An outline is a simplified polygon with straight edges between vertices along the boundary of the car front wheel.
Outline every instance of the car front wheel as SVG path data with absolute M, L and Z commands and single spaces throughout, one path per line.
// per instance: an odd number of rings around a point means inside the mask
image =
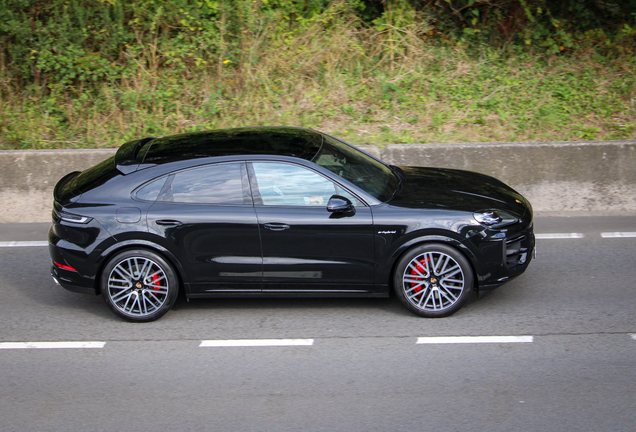
M 394 286 L 395 292 L 407 309 L 420 316 L 432 318 L 449 316 L 461 308 L 470 296 L 474 281 L 473 271 L 467 258 L 454 248 L 443 244 L 427 244 L 411 249 L 401 258 L 396 269 L 394 277 Z
M 155 320 L 164 315 L 175 302 L 178 291 L 178 284 L 176 275 L 172 267 L 165 259 L 153 252 L 146 250 L 127 250 L 113 257 L 104 268 L 101 279 L 101 292 L 108 307 L 117 315 L 127 320 L 137 322 L 147 322 Z

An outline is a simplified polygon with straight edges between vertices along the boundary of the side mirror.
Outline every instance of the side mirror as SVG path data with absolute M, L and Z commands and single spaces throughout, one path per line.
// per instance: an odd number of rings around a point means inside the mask
M 352 216 L 355 214 L 355 208 L 350 200 L 345 197 L 336 195 L 331 196 L 327 205 L 327 210 L 335 215 Z

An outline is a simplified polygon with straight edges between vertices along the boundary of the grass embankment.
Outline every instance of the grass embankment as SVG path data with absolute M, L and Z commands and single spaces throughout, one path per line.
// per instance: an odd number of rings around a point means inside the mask
M 134 67 L 122 77 L 96 83 L 58 86 L 53 82 L 16 90 L 8 76 L 1 77 L 0 106 L 0 149 L 84 148 L 116 147 L 129 139 L 227 127 L 254 125 L 289 125 L 315 128 L 354 143 L 383 146 L 390 143 L 534 141 L 636 139 L 636 61 L 632 55 L 607 61 L 592 50 L 580 50 L 568 55 L 531 54 L 527 51 L 470 47 L 444 42 L 422 16 L 408 20 L 403 25 L 387 16 L 383 25 L 361 26 L 353 14 L 331 8 L 299 31 L 266 31 L 275 24 L 264 19 L 241 40 L 240 55 L 214 54 L 195 62 L 168 63 L 171 53 L 141 39 L 125 54 Z

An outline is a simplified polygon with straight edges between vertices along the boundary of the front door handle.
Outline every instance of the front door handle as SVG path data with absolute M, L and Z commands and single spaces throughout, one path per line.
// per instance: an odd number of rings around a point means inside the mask
M 170 226 L 178 226 L 182 225 L 182 222 L 177 220 L 157 220 L 156 223 L 157 225 Z
M 264 224 L 265 229 L 266 228 L 273 231 L 282 231 L 290 228 L 290 226 L 286 224 L 278 223 L 268 223 Z

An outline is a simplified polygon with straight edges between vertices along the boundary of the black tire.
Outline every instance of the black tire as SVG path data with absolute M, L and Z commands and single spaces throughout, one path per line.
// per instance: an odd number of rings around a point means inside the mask
M 134 322 L 148 322 L 156 320 L 165 314 L 172 306 L 176 300 L 179 289 L 178 280 L 172 265 L 159 255 L 146 249 L 127 250 L 116 255 L 109 260 L 101 275 L 101 293 L 105 302 L 112 312 L 126 320 Z
M 437 318 L 449 316 L 461 308 L 470 297 L 474 282 L 474 275 L 468 259 L 456 249 L 448 245 L 436 243 L 430 243 L 415 247 L 407 252 L 399 261 L 394 274 L 393 283 L 396 294 L 405 307 L 417 315 L 429 318 Z

